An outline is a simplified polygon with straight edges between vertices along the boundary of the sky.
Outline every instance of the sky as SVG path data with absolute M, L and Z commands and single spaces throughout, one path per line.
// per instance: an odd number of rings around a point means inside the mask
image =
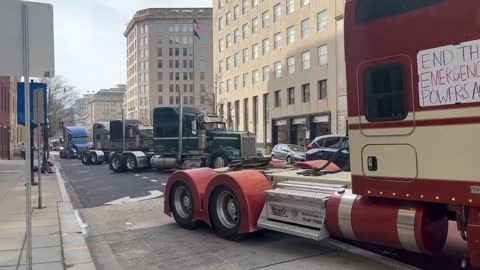
M 117 84 L 126 84 L 126 42 L 122 32 L 137 10 L 148 8 L 179 7 L 211 7 L 213 0 L 30 0 L 37 2 L 51 3 L 54 9 L 55 39 L 55 69 L 56 75 L 61 75 L 67 80 L 69 84 L 75 87 L 82 93 L 89 91 L 95 92 L 101 89 L 113 87 Z

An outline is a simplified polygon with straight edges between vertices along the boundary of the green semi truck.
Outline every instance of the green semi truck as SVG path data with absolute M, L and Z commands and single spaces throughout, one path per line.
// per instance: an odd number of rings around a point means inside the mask
M 131 171 L 138 171 L 150 167 L 161 169 L 183 169 L 199 167 L 206 167 L 219 168 L 228 166 L 230 163 L 250 159 L 256 157 L 256 135 L 248 132 L 227 131 L 224 121 L 219 117 L 203 113 L 192 107 L 179 108 L 175 107 L 161 107 L 154 109 L 153 118 L 153 150 L 148 152 L 134 151 L 115 152 L 111 157 L 110 166 L 114 172 Z

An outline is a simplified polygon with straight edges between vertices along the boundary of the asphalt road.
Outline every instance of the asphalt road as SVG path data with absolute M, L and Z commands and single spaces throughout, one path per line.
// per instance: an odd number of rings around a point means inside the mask
M 80 160 L 74 159 L 61 159 L 60 162 L 63 176 L 70 184 L 76 194 L 81 205 L 77 205 L 78 208 L 88 208 L 101 206 L 124 197 L 137 198 L 151 195 L 150 191 L 159 191 L 163 193 L 168 177 L 172 172 L 170 171 L 161 171 L 147 170 L 140 173 L 113 173 L 109 168 L 107 164 L 101 165 L 83 165 Z

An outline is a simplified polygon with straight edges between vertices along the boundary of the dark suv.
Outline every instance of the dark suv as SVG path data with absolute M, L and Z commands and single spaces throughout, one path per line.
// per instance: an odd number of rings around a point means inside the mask
M 346 170 L 350 170 L 350 166 L 346 166 L 349 162 L 349 140 L 347 136 L 337 135 L 327 135 L 325 136 L 316 137 L 307 147 L 306 160 L 329 160 L 339 149 L 344 148 L 348 148 L 338 153 L 332 161 L 335 164 L 340 168 L 345 167 Z

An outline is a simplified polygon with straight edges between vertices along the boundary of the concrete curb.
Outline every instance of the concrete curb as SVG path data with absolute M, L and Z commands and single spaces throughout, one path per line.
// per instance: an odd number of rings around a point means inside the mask
M 62 200 L 57 203 L 60 225 L 62 246 L 65 264 L 65 268 L 69 270 L 96 270 L 96 268 L 86 242 L 85 237 L 86 228 L 88 225 L 82 221 L 80 214 L 75 208 L 74 210 L 65 186 L 65 182 L 61 175 L 59 168 L 61 165 L 57 162 L 55 162 L 55 171 L 59 186 Z

